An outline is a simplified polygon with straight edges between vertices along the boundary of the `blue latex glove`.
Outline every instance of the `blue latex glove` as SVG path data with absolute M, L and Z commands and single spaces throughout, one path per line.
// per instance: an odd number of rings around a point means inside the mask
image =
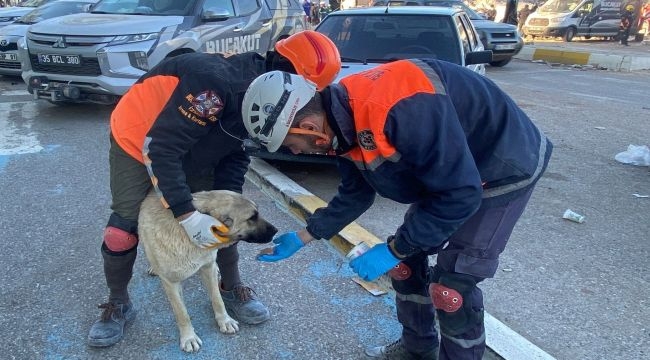
M 305 245 L 299 237 L 298 238 L 297 232 L 289 232 L 276 237 L 272 242 L 276 244 L 273 248 L 273 254 L 261 254 L 256 258 L 260 261 L 269 262 L 274 262 L 285 259 L 289 257 L 295 253 Z
M 365 253 L 350 261 L 350 266 L 364 281 L 372 281 L 378 278 L 383 274 L 387 272 L 400 263 L 400 260 L 393 255 L 389 250 L 386 243 L 376 245 Z

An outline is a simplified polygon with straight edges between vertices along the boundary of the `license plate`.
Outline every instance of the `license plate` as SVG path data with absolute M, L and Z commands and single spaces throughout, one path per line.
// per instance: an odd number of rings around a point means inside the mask
M 38 54 L 39 63 L 44 64 L 68 65 L 71 66 L 81 66 L 81 59 L 79 55 L 70 55 L 48 54 Z
M 17 54 L 13 53 L 2 53 L 4 54 L 0 54 L 0 59 L 4 60 L 17 61 Z
M 516 48 L 516 44 L 497 44 L 499 45 L 495 45 L 495 49 L 498 50 L 512 50 Z

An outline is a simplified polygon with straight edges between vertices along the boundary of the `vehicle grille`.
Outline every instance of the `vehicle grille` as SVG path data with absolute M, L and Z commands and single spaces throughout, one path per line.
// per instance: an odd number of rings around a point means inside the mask
M 0 61 L 0 68 L 9 69 L 21 69 L 21 64 L 20 62 L 8 61 Z
M 74 66 L 76 67 L 52 64 L 41 64 L 38 60 L 38 56 L 34 54 L 30 54 L 30 59 L 33 71 L 58 74 L 63 74 L 86 75 L 97 76 L 101 75 L 101 71 L 98 60 L 97 58 L 89 58 L 83 57 L 81 60 L 81 66 Z
M 4 46 L 0 45 L 0 51 L 4 52 L 13 50 L 17 50 L 17 43 L 8 43 Z
M 549 20 L 545 18 L 533 18 L 529 20 L 528 25 L 531 26 L 548 26 L 549 22 Z

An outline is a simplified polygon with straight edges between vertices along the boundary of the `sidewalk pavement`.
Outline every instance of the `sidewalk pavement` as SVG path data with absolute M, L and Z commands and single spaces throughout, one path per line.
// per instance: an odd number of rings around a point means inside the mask
M 614 41 L 588 40 L 568 42 L 541 40 L 527 41 L 519 54 L 514 58 L 533 61 L 539 60 L 551 63 L 557 63 L 571 65 L 581 65 L 592 66 L 599 69 L 605 69 L 615 71 L 627 71 L 650 70 L 650 41 L 636 42 L 630 41 L 628 46 L 624 46 Z
M 281 206 L 286 208 L 295 218 L 304 223 L 307 217 L 313 213 L 317 208 L 325 206 L 326 202 L 294 182 L 272 166 L 262 160 L 253 158 L 246 176 L 247 180 L 273 199 Z M 486 312 L 485 316 L 486 340 L 488 349 L 482 360 L 554 360 L 554 358 Z M 383 241 L 354 222 L 345 228 L 328 242 L 342 255 L 348 253 L 351 248 L 364 241 L 371 247 Z M 377 282 L 361 284 L 379 288 L 390 293 L 392 299 L 394 295 L 388 275 L 383 275 Z

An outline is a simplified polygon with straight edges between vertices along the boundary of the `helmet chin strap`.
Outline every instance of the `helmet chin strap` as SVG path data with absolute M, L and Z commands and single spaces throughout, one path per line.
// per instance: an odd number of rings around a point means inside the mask
M 296 134 L 313 135 L 317 136 L 324 140 L 326 143 L 330 143 L 331 140 L 329 136 L 323 133 L 315 131 L 298 128 L 290 128 L 289 131 L 290 134 Z

